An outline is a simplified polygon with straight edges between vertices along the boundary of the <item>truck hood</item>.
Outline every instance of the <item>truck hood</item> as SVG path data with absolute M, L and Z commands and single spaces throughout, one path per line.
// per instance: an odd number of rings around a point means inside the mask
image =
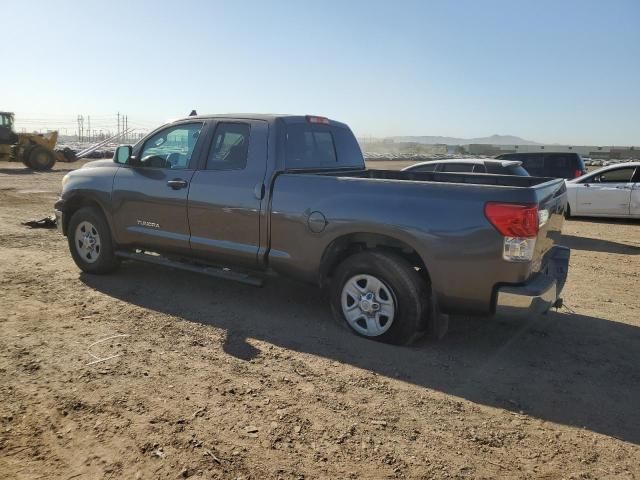
M 102 160 L 97 160 L 89 162 L 82 166 L 81 168 L 85 168 L 106 167 L 112 166 L 114 167 L 118 167 L 118 164 L 114 163 L 112 159 L 100 159 Z

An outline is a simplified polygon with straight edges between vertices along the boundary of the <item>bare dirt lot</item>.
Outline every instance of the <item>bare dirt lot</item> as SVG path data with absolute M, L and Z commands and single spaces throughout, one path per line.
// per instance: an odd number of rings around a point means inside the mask
M 424 341 L 410 348 L 386 346 L 352 336 L 333 322 L 325 297 L 314 288 L 275 278 L 261 289 L 142 264 L 126 263 L 111 276 L 82 275 L 69 256 L 65 239 L 53 230 L 30 230 L 19 223 L 49 214 L 68 165 L 59 165 L 53 173 L 30 173 L 19 164 L 0 163 L 0 479 L 308 478 L 640 478 L 640 222 L 571 220 L 565 223 L 563 242 L 574 249 L 564 298 L 571 309 L 521 321 L 502 319 L 453 318 L 448 336 L 439 343 Z

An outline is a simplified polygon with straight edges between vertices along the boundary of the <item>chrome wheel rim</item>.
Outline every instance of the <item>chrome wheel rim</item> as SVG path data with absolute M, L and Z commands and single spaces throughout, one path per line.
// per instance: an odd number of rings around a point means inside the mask
M 82 221 L 77 225 L 74 235 L 74 240 L 76 251 L 83 260 L 89 263 L 94 263 L 99 257 L 101 250 L 101 243 L 99 234 L 95 226 L 91 223 L 87 221 Z
M 389 330 L 393 323 L 396 310 L 396 302 L 392 290 L 381 280 L 371 275 L 361 274 L 352 277 L 346 281 L 342 289 L 341 302 L 343 314 L 348 324 L 357 332 L 368 337 L 380 336 Z

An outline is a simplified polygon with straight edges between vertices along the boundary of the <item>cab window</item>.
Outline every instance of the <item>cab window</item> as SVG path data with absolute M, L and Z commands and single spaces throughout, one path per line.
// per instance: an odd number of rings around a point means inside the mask
M 11 115 L 3 114 L 4 115 L 0 115 L 0 126 L 3 126 L 8 128 L 11 129 L 12 125 L 12 119 Z
M 172 126 L 160 131 L 147 140 L 144 145 L 139 158 L 138 166 L 153 168 L 180 169 L 188 168 L 203 125 L 202 123 L 191 123 Z
M 449 173 L 458 172 L 464 172 L 469 173 L 474 171 L 475 164 L 455 163 L 447 163 L 441 165 L 440 170 L 442 172 L 451 172 Z
M 298 168 L 308 168 L 328 166 L 336 166 L 337 159 L 333 137 L 329 129 L 316 128 L 302 124 L 296 124 L 289 126 L 287 134 L 287 167 Z
M 206 167 L 209 170 L 239 170 L 246 168 L 249 144 L 250 126 L 247 124 L 239 123 L 223 122 L 218 124 L 209 154 Z

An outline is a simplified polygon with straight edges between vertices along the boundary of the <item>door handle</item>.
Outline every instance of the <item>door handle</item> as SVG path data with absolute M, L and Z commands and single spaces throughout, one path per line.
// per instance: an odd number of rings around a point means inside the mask
M 619 189 L 630 189 L 630 187 L 624 186 L 617 186 L 614 188 Z
M 171 187 L 172 189 L 176 190 L 184 188 L 186 188 L 188 184 L 188 182 L 184 180 L 180 179 L 175 179 L 167 181 L 167 185 Z

